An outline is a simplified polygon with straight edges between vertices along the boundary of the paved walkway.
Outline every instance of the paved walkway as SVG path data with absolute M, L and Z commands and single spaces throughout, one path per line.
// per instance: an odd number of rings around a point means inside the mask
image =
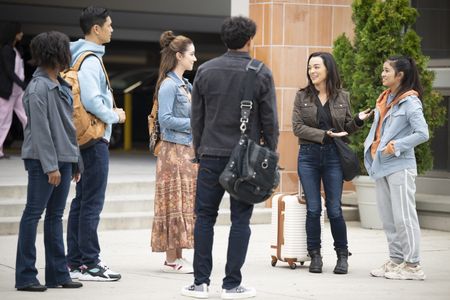
M 353 254 L 350 259 L 350 271 L 348 275 L 336 275 L 332 273 L 336 258 L 332 246 L 330 230 L 327 222 L 324 237 L 324 274 L 309 274 L 306 266 L 291 270 L 286 264 L 279 262 L 275 268 L 270 265 L 271 225 L 253 225 L 251 241 L 245 266 L 243 270 L 244 283 L 257 288 L 257 299 L 374 299 L 378 300 L 389 299 L 450 299 L 450 232 L 422 230 L 422 265 L 428 277 L 424 282 L 398 281 L 369 277 L 369 270 L 383 263 L 386 258 L 386 243 L 383 231 L 362 229 L 356 221 L 348 224 L 350 249 Z M 164 258 L 163 254 L 151 253 L 149 246 L 150 241 L 150 228 L 142 230 L 112 231 L 100 232 L 103 259 L 113 269 L 122 273 L 123 278 L 119 282 L 107 283 L 87 282 L 83 288 L 76 290 L 53 289 L 43 293 L 16 292 L 14 288 L 14 270 L 17 236 L 0 236 L 0 299 L 45 299 L 50 300 L 69 299 L 125 299 L 129 300 L 142 299 L 188 299 L 181 296 L 179 291 L 182 286 L 192 283 L 193 279 L 192 275 L 166 274 L 159 270 Z M 127 181 L 133 178 L 148 178 L 152 181 L 154 174 L 154 161 L 146 153 L 130 154 L 113 153 L 111 161 L 110 181 Z M 225 263 L 228 226 L 218 226 L 215 231 L 214 258 L 214 268 L 211 278 L 210 299 L 219 299 Z M 26 184 L 26 174 L 18 157 L 14 157 L 7 161 L 0 161 L 0 184 Z M 42 235 L 38 235 L 37 243 L 39 278 L 44 284 L 44 252 Z M 188 258 L 192 259 L 192 250 L 186 252 Z
M 252 225 L 252 235 L 247 258 L 243 271 L 244 282 L 257 289 L 257 299 L 374 299 L 378 300 L 387 299 L 443 299 L 450 300 L 450 233 L 426 230 L 422 231 L 422 265 L 428 277 L 424 282 L 412 281 L 395 281 L 382 278 L 373 278 L 368 275 L 370 269 L 382 263 L 386 257 L 386 245 L 383 231 L 361 229 L 358 222 L 349 224 L 349 239 L 353 255 L 350 259 L 350 271 L 348 275 L 336 275 L 332 273 L 335 261 L 328 224 L 326 224 L 324 251 L 324 274 L 310 274 L 305 266 L 292 270 L 285 264 L 280 261 L 276 267 L 270 266 L 270 225 Z M 162 254 L 150 252 L 149 245 L 150 228 L 149 230 L 105 231 L 100 233 L 103 259 L 115 270 L 121 272 L 123 277 L 119 282 L 106 283 L 86 282 L 84 287 L 78 290 L 53 289 L 42 293 L 17 292 L 14 288 L 14 267 L 17 236 L 0 236 L 0 299 L 45 299 L 49 300 L 70 299 L 146 299 L 183 299 L 179 292 L 181 287 L 194 281 L 192 275 L 170 274 L 164 273 L 159 270 L 164 258 Z M 218 226 L 215 231 L 214 258 L 214 268 L 211 278 L 210 299 L 219 299 L 225 263 L 228 226 Z M 39 278 L 43 284 L 44 262 L 43 235 L 37 235 Z M 188 250 L 185 255 L 191 260 L 193 250 Z

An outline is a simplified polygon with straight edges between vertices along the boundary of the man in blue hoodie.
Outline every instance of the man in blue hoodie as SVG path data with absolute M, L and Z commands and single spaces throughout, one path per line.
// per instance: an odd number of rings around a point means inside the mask
M 90 6 L 83 10 L 80 19 L 80 26 L 86 38 L 71 43 L 72 66 L 82 53 L 89 51 L 93 52 L 96 56 L 89 56 L 84 60 L 78 73 L 81 101 L 85 109 L 106 124 L 106 128 L 103 138 L 94 144 L 81 150 L 84 166 L 84 171 L 81 178 L 76 187 L 76 196 L 72 201 L 68 221 L 67 244 L 68 250 L 67 259 L 70 270 L 71 278 L 89 281 L 115 281 L 120 279 L 121 275 L 108 268 L 99 258 L 100 248 L 97 232 L 101 212 L 104 204 L 109 165 L 109 154 L 108 145 L 111 134 L 112 123 L 123 123 L 126 119 L 123 109 L 113 108 L 113 97 L 107 83 L 107 76 L 104 72 L 101 61 L 105 51 L 103 44 L 109 43 L 113 31 L 111 18 L 107 9 Z

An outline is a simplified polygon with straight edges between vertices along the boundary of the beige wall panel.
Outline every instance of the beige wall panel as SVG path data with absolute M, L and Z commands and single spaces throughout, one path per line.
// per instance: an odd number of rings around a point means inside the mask
M 304 85 L 305 81 L 304 71 L 306 67 L 305 63 L 307 56 L 307 49 L 298 47 L 273 47 L 272 50 L 272 69 L 276 87 L 290 87 L 295 88 Z
M 283 5 L 281 4 L 274 4 L 272 7 L 272 25 L 271 23 L 272 31 L 272 44 L 275 45 L 281 45 L 284 43 L 283 39 L 284 23 L 284 19 L 283 12 L 284 14 Z
M 310 4 L 322 4 L 339 5 L 350 5 L 352 4 L 352 0 L 310 0 Z
M 298 191 L 298 181 L 299 179 L 297 175 L 297 172 L 284 172 L 281 177 L 281 190 L 285 193 L 294 193 Z
M 264 22 L 263 13 L 264 8 L 263 5 L 257 4 L 250 4 L 249 17 L 256 23 L 257 27 L 257 31 L 255 36 L 253 40 L 254 45 L 257 46 L 262 45 L 263 41 L 262 37 L 263 37 L 264 27 L 263 20 Z
M 351 7 L 333 7 L 333 41 L 340 35 L 344 32 L 352 41 L 354 37 L 354 26 L 353 22 L 351 18 L 352 16 L 352 12 Z
M 283 103 L 282 128 L 283 131 L 292 131 L 292 115 L 294 104 L 295 96 L 298 90 L 297 88 L 290 88 L 288 89 L 284 89 Z
M 279 141 L 278 148 L 278 152 L 281 154 L 279 163 L 281 167 L 285 168 L 285 171 L 296 171 L 297 167 L 298 144 L 298 140 L 291 131 L 281 131 Z
M 285 7 L 285 45 L 297 45 L 320 46 L 330 45 L 331 43 L 332 6 L 314 6 L 308 5 L 286 4 Z

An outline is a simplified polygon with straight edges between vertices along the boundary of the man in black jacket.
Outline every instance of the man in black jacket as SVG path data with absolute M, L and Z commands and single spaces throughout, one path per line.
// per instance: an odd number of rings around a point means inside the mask
M 212 264 L 213 229 L 218 213 L 219 205 L 224 194 L 224 190 L 219 183 L 219 177 L 226 165 L 232 150 L 240 138 L 240 103 L 242 99 L 247 66 L 251 59 L 249 52 L 252 40 L 256 32 L 256 24 L 250 19 L 243 17 L 231 17 L 224 21 L 221 30 L 221 38 L 229 50 L 224 54 L 201 65 L 197 72 L 193 87 L 191 122 L 194 148 L 196 157 L 200 164 L 197 182 L 197 190 L 195 208 L 196 212 L 194 266 L 195 283 L 182 289 L 182 295 L 199 298 L 207 297 Z M 241 270 L 246 256 L 250 234 L 249 224 L 253 209 L 253 205 L 244 204 L 231 197 L 230 204 L 232 225 L 230 230 L 225 278 L 223 278 L 221 299 L 247 298 L 256 296 L 255 289 L 241 286 L 242 277 Z M 274 84 L 271 71 L 264 66 L 257 74 L 254 87 L 253 107 L 251 113 L 247 133 L 254 141 L 261 141 L 272 150 L 276 150 L 279 135 Z

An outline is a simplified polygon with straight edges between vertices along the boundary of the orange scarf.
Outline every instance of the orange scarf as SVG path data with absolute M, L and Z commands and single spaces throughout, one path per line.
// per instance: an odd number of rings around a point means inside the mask
M 405 98 L 412 95 L 418 96 L 418 93 L 414 90 L 410 90 L 402 94 L 403 95 L 396 96 L 390 104 L 387 104 L 387 100 L 390 93 L 390 88 L 381 93 L 376 102 L 376 108 L 380 111 L 380 116 L 375 135 L 374 139 L 371 146 L 371 152 L 372 158 L 374 158 L 381 139 L 381 129 L 384 119 L 391 108 Z

